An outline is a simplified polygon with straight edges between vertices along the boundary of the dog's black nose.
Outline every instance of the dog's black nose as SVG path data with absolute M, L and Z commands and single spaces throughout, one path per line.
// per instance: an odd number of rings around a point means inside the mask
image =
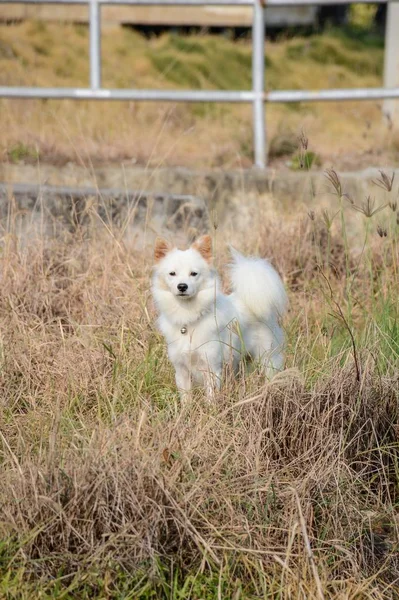
M 177 289 L 181 292 L 183 293 L 184 292 L 188 289 L 188 285 L 184 283 L 181 283 L 177 285 Z

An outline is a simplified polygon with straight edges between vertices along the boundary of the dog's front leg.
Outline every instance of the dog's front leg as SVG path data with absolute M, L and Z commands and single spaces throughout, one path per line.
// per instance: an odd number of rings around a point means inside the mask
M 221 386 L 221 369 L 215 372 L 208 370 L 204 375 L 204 379 L 206 395 L 208 401 L 213 401 L 215 398 L 216 391 L 220 390 Z
M 179 391 L 180 397 L 182 401 L 186 401 L 190 396 L 192 385 L 190 372 L 185 368 L 180 365 L 176 367 L 175 376 L 176 384 Z

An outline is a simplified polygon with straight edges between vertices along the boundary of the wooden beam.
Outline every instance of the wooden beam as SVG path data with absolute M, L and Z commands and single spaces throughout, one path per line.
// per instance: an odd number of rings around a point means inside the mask
M 178 26 L 235 27 L 250 27 L 252 22 L 252 7 L 191 7 L 125 6 L 104 5 L 101 10 L 103 24 L 134 24 L 160 26 Z M 34 5 L 12 4 L 0 4 L 0 21 L 15 21 L 29 19 L 53 21 L 88 22 L 88 6 L 64 5 L 54 5 L 40 4 Z

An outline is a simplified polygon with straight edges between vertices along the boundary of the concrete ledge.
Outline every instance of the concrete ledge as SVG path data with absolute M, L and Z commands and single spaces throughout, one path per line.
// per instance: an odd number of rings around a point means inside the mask
M 228 171 L 216 170 L 205 171 L 182 168 L 161 168 L 152 170 L 140 167 L 122 166 L 99 167 L 91 170 L 71 164 L 61 168 L 49 165 L 15 165 L 3 163 L 0 167 L 0 181 L 14 183 L 28 182 L 42 186 L 46 185 L 101 189 L 132 190 L 140 190 L 140 195 L 153 194 L 152 190 L 161 190 L 163 195 L 191 196 L 204 199 L 210 209 L 217 207 L 220 217 L 223 218 L 223 210 L 228 207 L 232 195 L 243 197 L 248 193 L 271 194 L 277 199 L 283 201 L 298 201 L 307 203 L 316 195 L 326 195 L 331 189 L 323 171 L 297 172 L 285 170 L 277 171 L 270 169 L 256 169 Z M 379 169 L 372 168 L 361 171 L 338 173 L 346 191 L 354 196 L 363 196 L 373 179 L 379 176 Z M 389 173 L 396 172 L 395 185 L 399 180 L 399 170 L 387 167 L 385 170 Z M 378 197 L 378 187 L 373 190 Z
M 117 225 L 134 232 L 136 236 L 142 236 L 144 231 L 147 240 L 151 239 L 149 232 L 159 233 L 163 230 L 183 239 L 209 228 L 209 215 L 215 216 L 219 225 L 235 231 L 239 229 L 248 231 L 259 216 L 259 206 L 269 207 L 287 214 L 305 214 L 311 208 L 319 211 L 323 209 L 333 210 L 336 203 L 331 185 L 322 171 L 299 172 L 252 169 L 239 171 L 193 171 L 182 168 L 165 168 L 152 170 L 136 167 L 102 167 L 91 170 L 71 164 L 61 168 L 49 165 L 14 165 L 2 163 L 0 167 L 0 180 L 8 182 L 0 187 L 0 215 L 4 219 L 10 207 L 11 196 L 20 215 L 20 223 L 25 232 L 32 230 L 32 222 L 39 219 L 39 206 L 45 213 L 48 233 L 61 224 L 71 230 L 97 216 L 103 221 Z M 370 194 L 378 205 L 388 202 L 387 193 L 371 182 L 380 177 L 379 168 L 356 172 L 338 173 L 344 190 L 359 206 Z M 385 168 L 387 175 L 395 174 L 394 187 L 390 199 L 398 197 L 399 169 Z M 20 184 L 29 180 L 29 185 Z
M 193 234 L 205 231 L 208 227 L 208 212 L 204 201 L 194 196 L 151 192 L 131 191 L 109 188 L 77 187 L 0 183 L 0 219 L 3 223 L 11 217 L 18 222 L 18 229 L 27 231 L 40 221 L 46 233 L 56 233 L 62 228 L 71 231 L 96 220 L 100 223 L 122 227 L 129 231 L 138 227 L 158 233 L 166 229 L 171 232 L 192 230 Z

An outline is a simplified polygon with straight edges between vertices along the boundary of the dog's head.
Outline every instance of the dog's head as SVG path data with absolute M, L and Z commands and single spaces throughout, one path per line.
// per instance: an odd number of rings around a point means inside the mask
M 204 235 L 197 240 L 188 250 L 180 250 L 173 247 L 170 243 L 163 239 L 157 239 L 155 246 L 154 256 L 156 265 L 156 272 L 159 284 L 166 290 L 170 291 L 173 295 L 184 300 L 196 297 L 199 291 L 209 287 L 209 280 L 212 270 L 212 244 L 210 235 Z

